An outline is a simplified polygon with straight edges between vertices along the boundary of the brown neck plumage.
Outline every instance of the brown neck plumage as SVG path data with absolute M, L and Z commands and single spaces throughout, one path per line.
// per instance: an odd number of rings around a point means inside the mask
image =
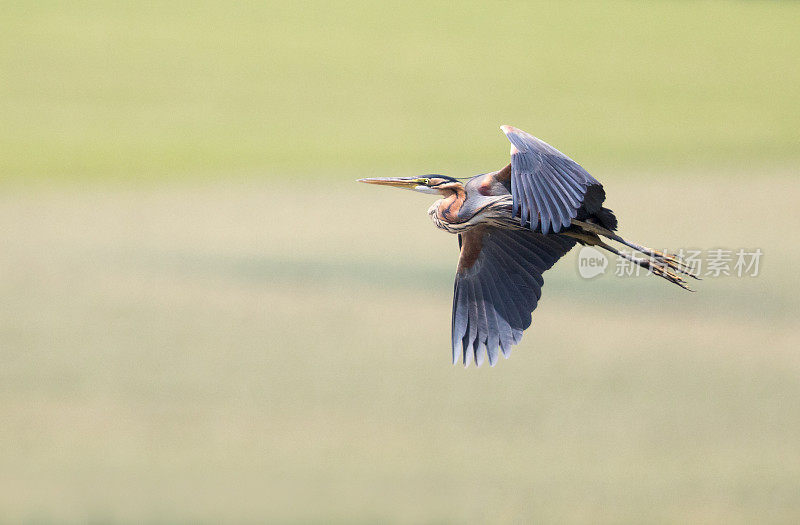
M 453 183 L 444 188 L 439 188 L 444 197 L 439 202 L 439 206 L 437 212 L 438 218 L 443 221 L 453 223 L 458 222 L 458 215 L 466 199 L 466 193 L 463 187 L 460 183 Z

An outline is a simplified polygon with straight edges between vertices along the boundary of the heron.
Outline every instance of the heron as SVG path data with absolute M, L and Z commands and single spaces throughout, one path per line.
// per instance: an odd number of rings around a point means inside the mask
M 524 331 L 531 325 L 532 315 L 540 299 L 544 273 L 577 244 L 603 249 L 691 292 L 684 276 L 699 279 L 691 267 L 676 255 L 656 250 L 629 241 L 617 235 L 617 219 L 613 211 L 603 206 L 606 194 L 602 184 L 576 162 L 547 143 L 513 126 L 504 125 L 500 128 L 511 143 L 511 162 L 500 170 L 470 177 L 458 178 L 437 174 L 412 177 L 362 178 L 358 182 L 408 189 L 441 197 L 428 209 L 428 215 L 438 228 L 457 235 L 460 252 L 456 272 L 452 310 L 451 340 L 453 364 L 460 360 L 468 367 L 473 360 L 478 367 L 487 359 L 493 367 L 501 354 L 508 359 L 512 346 L 520 343 Z M 630 247 L 631 253 L 616 248 L 611 241 Z

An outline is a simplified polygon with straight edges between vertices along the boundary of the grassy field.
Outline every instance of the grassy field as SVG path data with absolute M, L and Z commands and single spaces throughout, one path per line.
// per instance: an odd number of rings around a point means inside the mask
M 430 197 L 352 185 L 335 185 L 331 191 L 275 192 L 269 184 L 217 184 L 146 189 L 51 190 L 5 196 L 1 199 L 0 332 L 3 344 L 0 508 L 5 519 L 194 520 L 473 521 L 795 521 L 800 515 L 800 358 L 796 319 L 800 287 L 789 262 L 800 256 L 775 227 L 764 232 L 761 224 L 779 224 L 800 193 L 797 180 L 776 175 L 727 189 L 729 178 L 697 180 L 688 189 L 665 180 L 607 185 L 626 234 L 659 245 L 761 247 L 765 253 L 760 277 L 706 279 L 694 295 L 650 277 L 579 279 L 574 253 L 548 274 L 542 304 L 522 345 L 496 367 L 464 370 L 449 364 L 449 317 L 456 239 L 434 229 L 424 214 Z M 719 198 L 739 203 L 708 213 L 708 201 Z M 662 195 L 666 210 L 654 215 L 647 199 Z M 304 205 L 310 210 L 298 223 L 291 212 Z M 358 224 L 364 215 L 377 217 L 370 225 Z
M 200 2 L 144 5 L 138 2 L 2 2 L 4 23 L 0 32 L 0 116 L 0 177 L 16 180 L 147 180 L 231 177 L 327 177 L 349 171 L 475 172 L 495 168 L 506 155 L 498 125 L 513 124 L 549 140 L 593 168 L 718 165 L 750 168 L 764 162 L 781 166 L 800 158 L 797 50 L 800 46 L 800 4 L 793 2 L 616 2 L 504 3 L 504 4 L 429 2 L 307 4 L 269 3 L 254 5 Z
M 797 522 L 800 517 L 800 343 L 796 319 L 800 281 L 796 276 L 800 145 L 798 2 L 626 2 L 544 3 L 335 3 L 234 5 L 219 3 L 0 2 L 0 297 L 0 522 L 375 522 Z M 705 279 L 693 295 L 652 277 L 580 279 L 574 253 L 547 273 L 543 299 L 523 343 L 494 369 L 450 366 L 449 327 L 456 240 L 435 229 L 424 213 L 432 198 L 352 183 L 358 177 L 438 172 L 461 176 L 499 168 L 508 160 L 508 143 L 496 127 L 506 122 L 531 131 L 573 156 L 603 181 L 625 237 L 657 247 L 762 249 L 759 277 Z

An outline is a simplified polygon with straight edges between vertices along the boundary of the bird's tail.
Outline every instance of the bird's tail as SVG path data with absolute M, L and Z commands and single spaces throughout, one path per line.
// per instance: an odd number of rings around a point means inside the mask
M 692 267 L 686 264 L 678 255 L 661 252 L 626 240 L 608 229 L 595 224 L 573 220 L 573 224 L 579 226 L 586 231 L 598 236 L 594 244 L 614 254 L 642 267 L 656 275 L 665 279 L 689 291 L 693 291 L 682 276 L 686 276 L 697 280 L 701 280 Z M 646 256 L 645 258 L 620 251 L 603 241 L 599 236 L 618 242 Z
M 595 214 L 595 216 L 602 226 L 603 226 L 608 230 L 614 231 L 617 229 L 618 223 L 617 219 L 612 210 L 602 207 Z

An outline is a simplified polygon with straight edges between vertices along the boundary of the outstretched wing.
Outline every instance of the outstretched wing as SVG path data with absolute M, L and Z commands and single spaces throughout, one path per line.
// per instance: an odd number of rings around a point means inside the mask
M 487 355 L 492 367 L 496 362 L 500 351 L 508 358 L 512 346 L 520 342 L 523 331 L 531 325 L 531 315 L 541 296 L 542 274 L 575 245 L 576 240 L 560 235 L 545 235 L 525 230 L 510 230 L 486 226 L 472 229 L 460 235 L 461 250 L 455 282 L 452 319 L 452 347 L 454 364 L 462 357 L 465 366 L 474 358 L 478 367 Z
M 582 204 L 591 213 L 598 211 L 605 197 L 602 185 L 577 163 L 548 144 L 525 132 L 511 126 L 501 126 L 502 130 L 511 142 L 511 191 L 513 199 L 513 214 L 520 217 L 520 224 L 545 233 L 552 232 L 557 233 L 568 227 Z

